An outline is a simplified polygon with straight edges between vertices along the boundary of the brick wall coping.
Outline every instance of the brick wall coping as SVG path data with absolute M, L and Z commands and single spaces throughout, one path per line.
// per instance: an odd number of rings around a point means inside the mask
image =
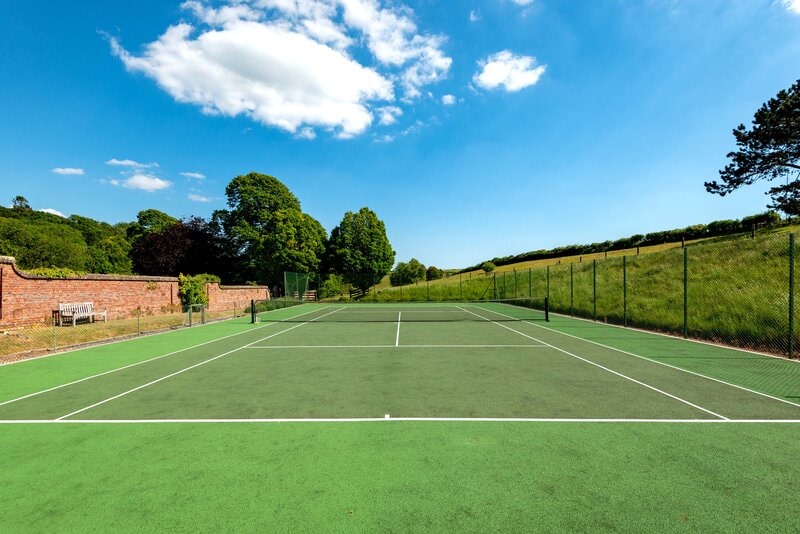
M 17 267 L 15 258 L 10 256 L 0 256 L 0 264 L 9 264 L 18 276 L 25 279 L 34 280 L 84 280 L 107 281 L 116 281 L 167 282 L 178 282 L 178 277 L 154 276 L 127 275 L 111 274 L 88 274 L 80 276 L 75 276 L 63 278 L 55 278 L 36 275 L 22 271 Z
M 9 264 L 17 275 L 24 279 L 35 280 L 83 280 L 106 281 L 172 282 L 179 282 L 179 277 L 161 276 L 126 275 L 114 274 L 91 274 L 62 278 L 54 278 L 46 277 L 24 272 L 17 267 L 15 258 L 11 256 L 0 256 L 0 264 Z M 264 289 L 268 286 L 258 285 L 220 285 L 218 287 L 222 290 Z

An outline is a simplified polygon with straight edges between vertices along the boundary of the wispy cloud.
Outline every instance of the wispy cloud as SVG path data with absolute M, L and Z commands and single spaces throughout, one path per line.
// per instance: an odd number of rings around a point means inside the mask
M 312 140 L 316 138 L 316 133 L 314 129 L 310 127 L 303 127 L 296 132 L 295 137 L 299 139 Z
M 193 193 L 189 193 L 187 197 L 190 200 L 197 202 L 206 203 L 211 202 L 212 199 L 198 194 Z
M 151 168 L 155 168 L 159 167 L 158 163 L 140 163 L 133 160 L 127 159 L 120 160 L 115 158 L 113 158 L 105 162 L 107 165 L 128 167 L 138 169 Z
M 186 177 L 198 180 L 202 180 L 206 178 L 207 177 L 203 174 L 196 172 L 181 172 L 180 175 Z
M 112 51 L 131 72 L 141 73 L 151 78 L 177 101 L 199 105 L 204 113 L 228 116 L 245 115 L 258 122 L 307 138 L 306 128 L 322 128 L 343 139 L 360 135 L 372 125 L 376 109 L 394 101 L 399 93 L 403 102 L 419 97 L 423 86 L 442 80 L 449 71 L 452 61 L 443 51 L 445 36 L 428 34 L 418 29 L 413 11 L 388 0 L 231 0 L 211 3 L 204 0 L 188 0 L 181 5 L 194 16 L 194 23 L 182 22 L 169 27 L 156 41 L 145 45 L 141 56 L 130 53 L 113 37 L 108 37 Z
M 509 92 L 514 92 L 536 84 L 547 69 L 545 65 L 536 66 L 536 57 L 515 55 L 506 49 L 478 62 L 480 69 L 473 77 L 475 84 L 484 89 L 493 89 L 502 88 Z
M 396 123 L 399 117 L 403 114 L 403 110 L 396 106 L 387 106 L 378 109 L 379 119 L 379 123 L 382 125 L 391 125 Z
M 469 18 L 470 22 L 476 22 L 480 20 L 481 20 L 482 16 L 481 15 L 480 10 L 476 9 L 477 10 L 471 10 L 469 14 Z
M 530 5 L 535 1 L 533 0 L 512 0 L 512 2 L 518 5 L 522 6 L 526 6 Z
M 782 0 L 783 6 L 790 12 L 795 14 L 800 15 L 800 0 Z
M 84 169 L 80 168 L 62 167 L 56 167 L 51 170 L 51 172 L 56 174 L 63 175 L 85 175 Z
M 447 94 L 442 96 L 441 101 L 443 105 L 450 106 L 455 104 L 456 100 L 455 96 L 450 94 Z

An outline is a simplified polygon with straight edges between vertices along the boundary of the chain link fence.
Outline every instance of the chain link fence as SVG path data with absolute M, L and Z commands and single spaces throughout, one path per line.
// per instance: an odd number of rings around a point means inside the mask
M 75 326 L 65 322 L 63 326 L 59 326 L 55 311 L 52 318 L 9 326 L 0 326 L 0 363 L 4 363 L 106 341 L 200 325 L 208 322 L 240 317 L 246 314 L 246 304 L 235 304 L 228 310 L 209 311 L 202 305 L 194 305 L 159 314 L 146 314 L 139 308 L 132 309 L 125 317 L 105 322 L 101 319 L 93 322 L 87 321 L 78 322 Z
M 794 310 L 797 294 L 795 281 L 797 260 L 795 234 L 775 232 L 747 237 L 740 236 L 699 242 L 683 247 L 640 255 L 634 251 L 631 255 L 583 258 L 576 262 L 560 262 L 544 267 L 515 271 L 458 274 L 440 280 L 384 289 L 364 296 L 364 300 L 387 301 L 443 301 L 548 297 L 550 310 L 554 312 L 614 324 L 650 330 L 793 358 L 798 356 L 800 325 Z

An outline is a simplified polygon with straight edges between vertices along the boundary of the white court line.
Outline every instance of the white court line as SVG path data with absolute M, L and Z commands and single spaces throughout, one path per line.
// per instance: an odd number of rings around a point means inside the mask
M 377 422 L 389 423 L 394 422 L 459 422 L 469 423 L 473 422 L 524 423 L 568 423 L 591 424 L 616 423 L 681 424 L 800 424 L 800 419 L 782 419 L 778 420 L 758 419 L 627 419 L 618 418 L 598 419 L 563 418 L 482 417 L 465 418 L 455 417 L 381 417 L 379 418 L 317 418 L 217 419 L 117 419 L 105 420 L 101 419 L 39 420 L 0 420 L 0 425 L 31 424 L 191 424 L 207 424 L 242 423 L 246 424 L 293 423 L 354 423 Z
M 651 358 L 630 352 L 594 341 L 586 339 L 580 337 L 527 321 L 521 321 L 527 324 L 553 332 L 581 341 L 605 348 L 613 351 L 667 367 L 744 391 L 794 406 L 800 407 L 800 404 L 775 396 L 715 378 L 701 373 L 682 368 Z M 731 350 L 753 354 L 762 355 L 764 354 L 728 347 L 724 347 L 708 343 L 691 340 L 685 340 L 690 342 L 694 342 L 711 346 L 724 350 Z M 642 330 L 636 330 L 640 332 L 653 335 L 658 335 L 681 341 L 681 339 L 656 333 L 649 332 Z M 484 311 L 498 314 L 507 317 L 512 317 L 501 313 L 489 310 Z M 620 328 L 622 328 L 615 325 L 606 325 Z M 775 356 L 765 355 L 775 358 Z
M 256 349 L 362 349 L 385 348 L 489 348 L 551 348 L 547 345 L 537 344 L 511 344 L 467 345 L 468 344 L 442 345 L 431 344 L 423 345 L 404 345 L 400 346 L 396 345 L 277 345 L 255 346 L 244 347 L 249 350 Z
M 211 362 L 233 353 L 254 344 L 285 333 L 305 325 L 309 323 L 337 312 L 340 308 L 328 313 L 314 318 L 307 322 L 301 323 L 266 337 L 203 361 L 167 375 L 119 394 L 59 417 L 55 420 L 62 420 L 91 409 L 129 394 L 145 388 L 162 381 Z
M 401 317 L 402 311 L 398 311 L 397 330 L 395 343 L 395 347 L 399 346 L 400 331 L 401 321 Z
M 86 381 L 137 366 L 163 358 L 225 339 L 252 332 L 255 330 L 265 328 L 277 323 L 269 323 L 255 328 L 232 334 L 171 352 L 145 360 L 117 368 L 53 387 L 12 399 L 0 403 L 1 406 L 36 396 Z M 315 309 L 308 312 L 294 316 L 299 317 L 320 310 Z
M 513 329 L 505 325 L 482 316 L 478 314 L 465 309 L 465 311 L 492 323 L 516 333 L 525 337 L 546 345 L 560 352 L 630 381 L 647 388 L 692 407 L 724 420 L 729 419 L 723 416 L 696 404 L 643 382 L 613 370 L 602 365 L 587 359 L 528 335 Z M 489 310 L 483 310 L 492 313 L 500 313 Z M 504 314 L 499 314 L 508 317 L 510 317 Z

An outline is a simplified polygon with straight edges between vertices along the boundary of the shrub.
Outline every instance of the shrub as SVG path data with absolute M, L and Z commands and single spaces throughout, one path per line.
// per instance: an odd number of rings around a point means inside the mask
M 185 276 L 179 273 L 179 289 L 178 293 L 182 303 L 185 306 L 196 304 L 208 305 L 208 296 L 206 290 L 206 283 L 211 282 L 218 282 L 219 278 L 213 275 L 203 274 L 192 276 Z

